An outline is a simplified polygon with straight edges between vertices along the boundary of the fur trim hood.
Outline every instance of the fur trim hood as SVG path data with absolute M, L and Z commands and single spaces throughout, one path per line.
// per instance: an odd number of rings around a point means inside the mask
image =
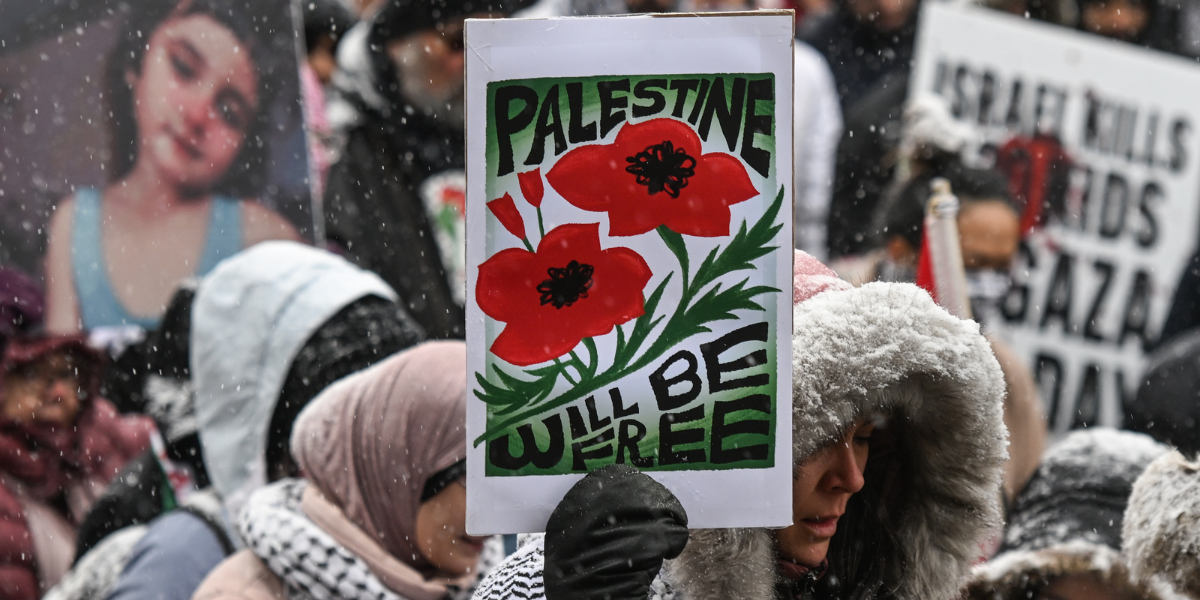
M 1146 435 L 1106 428 L 1076 430 L 1049 449 L 1035 473 L 1014 504 L 1000 554 L 988 563 L 977 568 L 968 587 L 968 599 L 1023 599 L 1036 596 L 1039 590 L 1060 576 L 1091 574 L 1109 589 L 1120 590 L 1138 597 L 1157 597 L 1131 582 L 1124 558 L 1120 554 L 1122 518 L 1136 479 L 1154 459 L 1167 452 L 1167 448 Z
M 883 564 L 881 595 L 904 600 L 935 600 L 955 598 L 987 532 L 1001 522 L 1001 480 L 1007 440 L 1001 412 L 1006 387 L 999 364 L 975 322 L 959 319 L 937 306 L 925 291 L 911 284 L 873 283 L 852 290 L 808 255 L 797 252 L 793 340 L 793 439 L 795 464 L 800 465 L 862 418 L 885 416 L 897 432 L 893 460 L 899 467 L 899 489 L 886 515 L 873 516 L 894 541 L 890 548 L 862 558 L 864 563 Z M 695 530 L 684 553 L 666 566 L 669 580 L 688 599 L 772 599 L 777 575 L 773 536 L 767 529 Z
M 1165 585 L 1192 598 L 1200 597 L 1200 461 L 1188 461 L 1177 451 L 1155 459 L 1136 482 L 1125 514 L 1122 546 L 1128 560 L 1132 576 L 1143 583 Z

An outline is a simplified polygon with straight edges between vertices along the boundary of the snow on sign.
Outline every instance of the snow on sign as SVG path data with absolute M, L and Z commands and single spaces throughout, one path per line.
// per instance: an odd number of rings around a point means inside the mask
M 534 20 L 470 20 L 466 24 L 468 117 L 467 225 L 468 303 L 468 529 L 473 533 L 541 531 L 554 506 L 581 475 L 606 464 L 629 464 L 651 474 L 679 496 L 694 527 L 777 526 L 790 523 L 790 366 L 792 16 L 783 11 L 752 14 L 644 16 Z
M 1026 202 L 1022 223 L 1033 230 L 1016 267 L 1016 283 L 1005 302 L 999 332 L 1029 359 L 1055 430 L 1096 425 L 1121 426 L 1124 403 L 1137 392 L 1147 346 L 1157 338 L 1178 280 L 1196 246 L 1200 207 L 1200 105 L 1200 69 L 1189 61 L 1105 39 L 983 10 L 932 3 L 925 5 L 918 42 L 917 65 L 909 93 L 935 93 L 946 97 L 956 118 L 975 127 L 981 138 L 971 153 L 981 161 L 992 162 L 1009 172 L 1017 198 Z

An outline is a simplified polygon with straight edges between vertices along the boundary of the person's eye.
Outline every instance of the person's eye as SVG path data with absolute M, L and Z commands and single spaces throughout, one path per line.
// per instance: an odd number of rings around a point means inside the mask
M 171 53 L 169 56 L 172 67 L 178 76 L 185 81 L 191 81 L 197 76 L 196 70 L 190 63 L 177 53 Z
M 248 125 L 248 120 L 242 107 L 235 102 L 226 100 L 218 100 L 218 113 L 221 117 L 230 127 L 239 131 L 244 131 Z

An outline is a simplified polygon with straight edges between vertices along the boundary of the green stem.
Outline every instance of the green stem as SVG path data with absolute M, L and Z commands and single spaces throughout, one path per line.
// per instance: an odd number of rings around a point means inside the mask
M 538 219 L 538 223 L 540 235 L 543 239 L 545 236 L 545 232 L 542 212 L 539 205 L 539 207 L 536 207 L 536 211 Z
M 534 248 L 532 246 L 528 240 L 527 238 L 522 238 L 522 241 L 527 249 L 531 252 L 535 252 Z
M 563 377 L 572 385 L 577 385 L 577 382 L 572 379 L 567 371 L 567 365 L 563 364 L 557 357 L 553 360 L 558 367 Z

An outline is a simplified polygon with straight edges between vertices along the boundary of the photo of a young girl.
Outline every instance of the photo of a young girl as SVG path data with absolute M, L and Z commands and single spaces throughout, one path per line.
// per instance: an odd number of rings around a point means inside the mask
M 47 330 L 60 333 L 130 326 L 153 330 L 179 281 L 203 275 L 219 262 L 258 242 L 279 239 L 303 241 L 312 235 L 311 223 L 291 221 L 260 202 L 279 170 L 270 151 L 270 140 L 280 139 L 277 96 L 282 89 L 295 90 L 297 65 L 289 2 L 277 0 L 248 3 L 243 0 L 144 0 L 131 8 L 104 66 L 101 85 L 109 142 L 104 186 L 89 187 L 71 182 L 72 191 L 58 201 L 49 217 L 44 269 L 47 298 Z

